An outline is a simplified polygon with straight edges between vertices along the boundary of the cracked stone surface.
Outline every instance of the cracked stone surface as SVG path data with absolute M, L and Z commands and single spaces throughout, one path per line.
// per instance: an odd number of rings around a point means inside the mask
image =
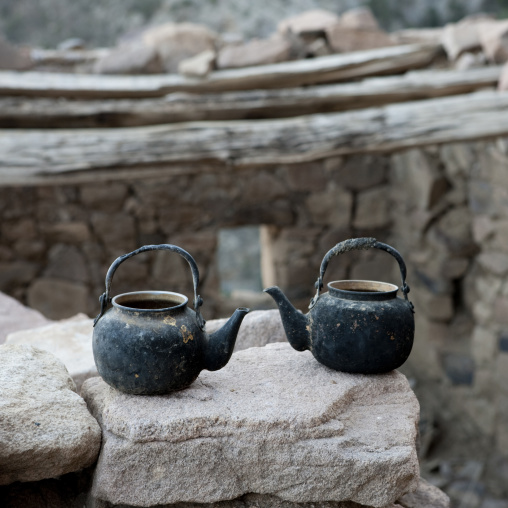
M 85 381 L 81 393 L 102 428 L 103 444 L 94 477 L 93 497 L 114 505 L 147 506 L 181 503 L 211 503 L 236 499 L 247 494 L 269 495 L 291 503 L 351 501 L 373 507 L 386 507 L 418 486 L 419 470 L 415 445 L 419 412 L 419 405 L 405 377 L 396 371 L 378 376 L 353 375 L 334 371 L 318 363 L 309 352 L 298 353 L 284 342 L 235 353 L 227 366 L 218 372 L 203 371 L 198 379 L 187 389 L 165 396 L 133 396 L 120 393 L 96 377 Z
M 55 477 L 67 473 L 80 470 L 93 464 L 99 452 L 101 437 L 99 425 L 88 411 L 84 401 L 75 391 L 75 385 L 61 361 L 48 352 L 28 345 L 12 345 L 3 344 L 0 348 L 0 485 L 6 485 L 17 481 L 26 482 Z

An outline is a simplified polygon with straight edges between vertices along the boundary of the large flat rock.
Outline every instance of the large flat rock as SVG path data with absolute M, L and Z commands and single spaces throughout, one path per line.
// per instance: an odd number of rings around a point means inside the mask
M 97 377 L 85 381 L 81 393 L 103 429 L 103 443 L 94 478 L 93 493 L 95 498 L 114 504 L 149 506 L 185 502 L 209 503 L 235 499 L 249 493 L 275 496 L 282 501 L 296 503 L 334 501 L 352 501 L 372 507 L 384 507 L 418 486 L 419 469 L 415 444 L 419 411 L 419 405 L 404 376 L 397 372 L 374 376 L 355 375 L 336 372 L 318 363 L 309 352 L 297 353 L 288 344 L 278 343 L 235 353 L 226 368 L 216 372 L 203 371 L 190 388 L 165 396 L 129 396 L 116 391 Z
M 90 414 L 83 399 L 75 392 L 75 385 L 62 363 L 48 352 L 26 345 L 4 345 L 0 349 L 0 485 L 4 485 L 17 481 L 25 482 L 54 477 L 90 466 L 96 459 L 99 451 L 101 436 L 100 428 L 96 421 Z
M 82 314 L 71 319 L 53 323 L 39 327 L 12 333 L 6 338 L 6 344 L 27 344 L 48 351 L 62 361 L 76 384 L 78 392 L 83 382 L 90 377 L 98 375 L 94 361 L 92 347 L 93 320 Z

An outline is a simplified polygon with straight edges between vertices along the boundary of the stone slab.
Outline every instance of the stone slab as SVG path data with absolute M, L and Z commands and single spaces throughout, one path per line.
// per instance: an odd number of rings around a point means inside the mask
M 83 382 L 90 377 L 98 375 L 93 357 L 92 344 L 93 320 L 81 314 L 71 319 L 53 323 L 40 327 L 13 333 L 7 336 L 6 344 L 28 344 L 50 352 L 56 357 L 63 362 L 79 391 Z
M 17 481 L 25 482 L 54 477 L 90 466 L 96 459 L 99 451 L 101 436 L 100 429 L 96 421 L 90 414 L 82 398 L 75 393 L 75 385 L 62 363 L 48 352 L 26 345 L 5 344 L 0 347 L 0 485 L 4 485 Z
M 328 502 L 306 503 L 302 503 L 287 501 L 271 495 L 248 494 L 238 499 L 213 503 L 179 503 L 167 505 L 158 505 L 152 508 L 371 508 L 364 505 L 348 501 L 342 502 L 336 502 L 332 501 Z M 131 505 L 116 505 L 98 500 L 95 500 L 90 508 L 136 508 Z M 383 508 L 403 508 L 398 504 L 391 504 Z M 425 505 L 417 508 L 434 508 Z
M 0 292 L 0 344 L 4 343 L 8 334 L 20 330 L 32 328 L 46 324 L 51 321 L 45 317 L 39 312 L 33 309 L 26 307 L 12 297 Z
M 253 347 L 262 347 L 269 343 L 282 342 L 287 342 L 286 336 L 279 312 L 276 308 L 272 310 L 268 310 L 252 311 L 245 316 L 238 333 L 234 350 L 235 352 Z M 227 322 L 228 318 L 207 321 L 206 326 L 206 331 L 211 334 L 221 328 Z
M 114 504 L 149 506 L 176 503 L 209 503 L 235 499 L 247 494 L 270 495 L 292 503 L 335 501 L 352 501 L 374 507 L 384 507 L 418 486 L 419 469 L 415 445 L 419 410 L 419 405 L 405 377 L 397 372 L 374 376 L 355 375 L 336 372 L 318 363 L 309 352 L 297 353 L 288 344 L 278 343 L 235 353 L 225 369 L 215 372 L 202 372 L 197 381 L 187 389 L 165 396 L 146 397 L 125 395 L 111 388 L 99 378 L 88 379 L 83 385 L 82 394 L 103 429 L 103 443 L 94 478 L 93 493 L 95 498 Z

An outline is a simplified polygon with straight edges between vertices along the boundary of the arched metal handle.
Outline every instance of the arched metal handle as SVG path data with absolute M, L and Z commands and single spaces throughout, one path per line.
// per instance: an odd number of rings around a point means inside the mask
M 405 263 L 400 253 L 392 247 L 386 244 L 379 242 L 374 238 L 357 238 L 347 240 L 339 243 L 332 248 L 325 256 L 322 261 L 320 269 L 320 273 L 315 285 L 317 291 L 315 295 L 312 299 L 309 308 L 312 308 L 318 301 L 323 284 L 324 275 L 331 257 L 353 250 L 368 250 L 372 248 L 382 249 L 392 255 L 398 262 L 400 270 L 402 282 L 401 290 L 406 300 L 412 305 L 409 301 L 407 295 L 410 289 L 406 282 L 407 271 Z
M 188 263 L 191 269 L 193 281 L 194 295 L 194 309 L 198 326 L 204 330 L 205 322 L 199 310 L 203 303 L 203 299 L 197 293 L 197 289 L 199 282 L 199 272 L 195 261 L 189 253 L 183 249 L 177 246 L 169 244 L 161 244 L 159 245 L 150 245 L 144 246 L 136 250 L 118 257 L 111 265 L 106 275 L 105 284 L 106 290 L 99 298 L 101 305 L 100 314 L 94 319 L 94 327 L 106 310 L 107 306 L 111 301 L 110 294 L 111 285 L 114 274 L 119 265 L 128 259 L 138 254 L 149 251 L 160 250 L 165 250 L 175 252 L 184 258 Z

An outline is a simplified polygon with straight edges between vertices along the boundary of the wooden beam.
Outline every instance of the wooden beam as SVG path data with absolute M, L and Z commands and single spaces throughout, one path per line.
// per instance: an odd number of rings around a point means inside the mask
M 404 45 L 321 57 L 260 66 L 212 72 L 207 78 L 201 79 L 171 75 L 115 76 L 30 72 L 23 73 L 6 71 L 0 73 L 0 95 L 19 96 L 89 98 L 114 98 L 159 97 L 174 92 L 211 93 L 238 90 L 283 88 L 351 80 L 373 75 L 390 74 L 427 66 L 438 52 L 440 47 L 436 45 Z
M 437 70 L 413 71 L 400 76 L 368 78 L 360 82 L 276 90 L 263 90 L 228 92 L 220 94 L 202 94 L 174 93 L 162 98 L 142 99 L 75 100 L 63 99 L 15 97 L 0 97 L 0 128 L 67 128 L 126 127 L 203 120 L 232 120 L 288 117 L 327 112 L 351 110 L 399 102 L 467 93 L 497 84 L 502 68 L 495 66 L 461 71 L 455 70 Z
M 251 121 L 198 122 L 118 129 L 40 130 L 0 130 L 0 185 L 27 185 L 43 183 L 71 183 L 77 181 L 95 181 L 107 175 L 107 179 L 153 176 L 157 174 L 201 172 L 204 167 L 222 171 L 232 171 L 242 167 L 305 162 L 337 155 L 371 152 L 391 152 L 411 147 L 508 135 L 508 93 L 486 91 L 472 94 L 392 105 L 342 113 L 320 114 L 287 119 Z

